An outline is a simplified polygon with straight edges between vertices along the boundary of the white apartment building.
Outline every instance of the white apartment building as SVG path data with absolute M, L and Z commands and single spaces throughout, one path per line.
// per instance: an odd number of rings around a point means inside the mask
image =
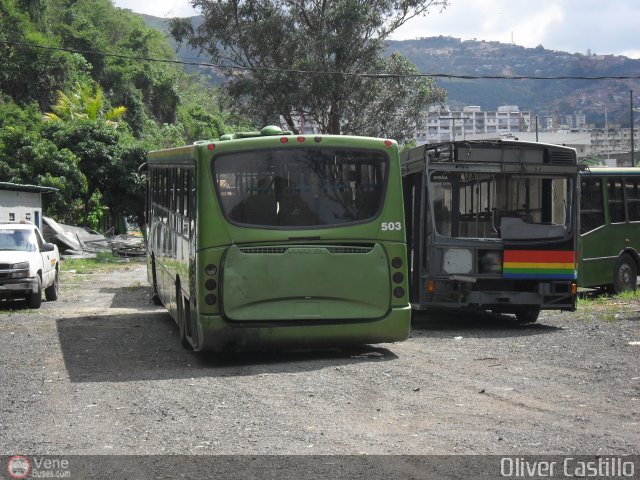
M 591 129 L 591 143 L 592 149 L 595 154 L 612 154 L 630 152 L 631 148 L 631 128 L 612 128 L 606 129 Z M 640 132 L 638 128 L 634 128 L 634 151 L 640 147 L 640 140 L 638 136 Z
M 427 114 L 426 128 L 416 132 L 415 137 L 417 144 L 432 143 L 465 139 L 467 135 L 484 134 L 496 134 L 496 135 L 531 131 L 531 112 L 520 112 L 518 106 L 512 105 L 498 107 L 497 111 L 482 111 L 480 106 L 465 106 L 462 111 L 453 111 L 446 107 L 432 107 Z

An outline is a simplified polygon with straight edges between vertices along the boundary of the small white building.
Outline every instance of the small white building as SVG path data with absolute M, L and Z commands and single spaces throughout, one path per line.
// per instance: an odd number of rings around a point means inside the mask
M 42 230 L 42 194 L 56 191 L 56 188 L 31 185 L 23 185 L 4 182 L 0 182 L 0 222 L 18 221 L 27 221 L 32 223 Z

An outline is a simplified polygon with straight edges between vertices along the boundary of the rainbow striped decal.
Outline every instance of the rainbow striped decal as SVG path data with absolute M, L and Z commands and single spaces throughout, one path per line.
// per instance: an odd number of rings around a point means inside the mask
M 542 279 L 565 280 L 576 280 L 575 251 L 520 250 L 504 250 L 503 273 L 503 278 L 516 279 Z

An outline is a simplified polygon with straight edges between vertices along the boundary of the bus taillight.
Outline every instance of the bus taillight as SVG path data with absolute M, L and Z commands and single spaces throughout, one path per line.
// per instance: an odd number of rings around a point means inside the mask
M 217 296 L 211 293 L 205 296 L 205 303 L 210 306 L 216 304 L 217 300 Z
M 216 274 L 217 273 L 217 269 L 216 265 L 212 264 L 208 264 L 205 268 L 205 273 L 210 276 L 212 276 Z

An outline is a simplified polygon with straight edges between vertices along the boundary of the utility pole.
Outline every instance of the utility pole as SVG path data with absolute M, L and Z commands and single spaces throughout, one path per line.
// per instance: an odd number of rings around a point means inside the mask
M 600 106 L 604 107 L 605 127 L 604 133 L 605 135 L 605 147 L 607 151 L 607 166 L 609 166 L 610 162 L 610 152 L 609 143 L 608 124 L 607 109 L 607 105 L 602 102 L 598 102 L 594 104 Z
M 462 116 L 458 117 L 451 116 L 447 117 L 443 117 L 439 116 L 438 119 L 441 120 L 450 120 L 453 122 L 451 123 L 452 129 L 452 141 L 456 142 L 455 141 L 455 136 L 456 120 L 462 120 L 462 127 L 463 141 L 466 137 L 466 136 L 464 120 L 470 118 Z
M 630 90 L 630 124 L 631 134 L 630 138 L 631 142 L 631 167 L 635 167 L 636 163 L 635 162 L 634 137 L 634 118 L 633 95 L 633 90 Z

